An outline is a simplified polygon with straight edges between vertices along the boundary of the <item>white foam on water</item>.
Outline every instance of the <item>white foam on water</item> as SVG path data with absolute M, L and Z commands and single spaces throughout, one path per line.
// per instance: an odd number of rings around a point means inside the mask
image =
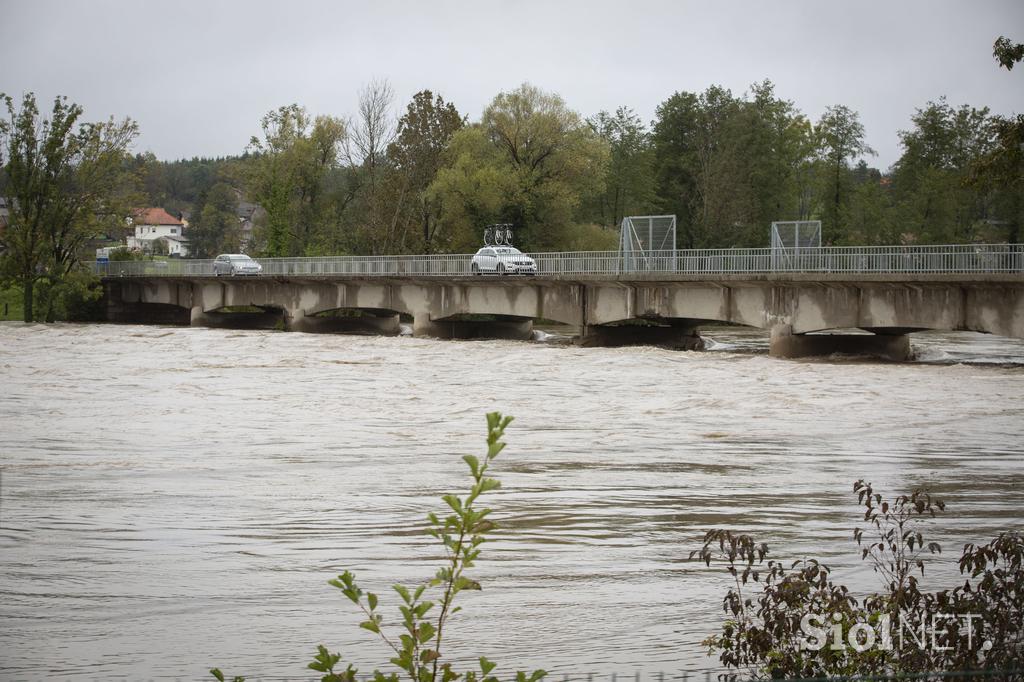
M 939 348 L 933 347 L 921 347 L 912 345 L 912 361 L 924 363 L 938 363 L 942 364 L 955 362 L 959 361 L 955 357 L 948 352 Z

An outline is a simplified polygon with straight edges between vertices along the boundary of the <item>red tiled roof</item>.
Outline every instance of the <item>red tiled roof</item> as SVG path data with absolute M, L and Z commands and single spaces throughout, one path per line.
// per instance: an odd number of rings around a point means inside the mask
M 144 208 L 133 211 L 132 217 L 135 224 L 142 225 L 183 225 L 182 221 L 170 214 L 162 208 Z

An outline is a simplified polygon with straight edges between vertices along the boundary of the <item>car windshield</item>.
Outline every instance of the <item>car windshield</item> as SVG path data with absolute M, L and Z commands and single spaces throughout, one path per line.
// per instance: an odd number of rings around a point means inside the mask
M 234 255 L 229 257 L 229 260 L 236 262 L 243 262 L 253 260 L 249 256 L 243 255 Z
M 508 254 L 512 255 L 521 254 L 519 250 L 513 247 L 504 247 L 502 248 L 496 248 L 495 251 L 499 254 Z

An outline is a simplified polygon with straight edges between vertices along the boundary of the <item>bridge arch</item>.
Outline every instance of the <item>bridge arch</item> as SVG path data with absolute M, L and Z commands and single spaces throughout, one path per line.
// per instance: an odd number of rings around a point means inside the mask
M 311 314 L 305 311 L 300 314 L 293 312 L 288 320 L 288 328 L 294 331 L 383 335 L 397 335 L 401 333 L 401 315 L 398 311 L 384 308 L 368 308 L 343 306 L 319 311 Z

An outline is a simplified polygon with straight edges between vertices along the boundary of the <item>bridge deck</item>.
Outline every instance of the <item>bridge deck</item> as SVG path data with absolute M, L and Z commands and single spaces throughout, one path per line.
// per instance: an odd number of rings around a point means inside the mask
M 936 274 L 1024 276 L 1024 245 L 1012 244 L 972 245 L 807 248 L 674 250 L 625 255 L 618 252 L 558 252 L 508 255 L 508 259 L 532 259 L 537 275 L 561 281 L 706 281 L 724 278 L 759 281 L 846 281 L 843 277 L 864 281 L 867 276 L 900 274 L 901 278 L 876 281 L 926 281 Z M 442 255 L 359 256 L 264 258 L 259 260 L 264 276 L 322 276 L 336 279 L 356 276 L 391 277 L 457 278 L 472 275 L 474 257 L 470 254 L 446 254 Z M 165 261 L 120 261 L 88 264 L 97 275 L 134 277 L 194 277 L 213 276 L 213 261 L 173 259 Z
M 510 286 L 579 283 L 638 283 L 719 282 L 740 283 L 744 282 L 801 283 L 841 283 L 850 284 L 875 282 L 880 283 L 957 283 L 1024 284 L 1024 272 L 972 272 L 968 273 L 918 272 L 867 272 L 861 273 L 841 272 L 719 273 L 642 273 L 580 275 L 576 274 L 548 274 L 533 276 L 478 276 L 455 274 L 447 276 L 429 275 L 311 274 L 272 274 L 256 276 L 223 276 L 155 273 L 123 275 L 108 272 L 100 276 L 104 282 L 118 281 L 128 278 L 158 278 L 162 279 L 213 282 L 271 281 L 276 282 L 308 281 L 331 282 L 429 282 L 435 284 L 445 282 Z

